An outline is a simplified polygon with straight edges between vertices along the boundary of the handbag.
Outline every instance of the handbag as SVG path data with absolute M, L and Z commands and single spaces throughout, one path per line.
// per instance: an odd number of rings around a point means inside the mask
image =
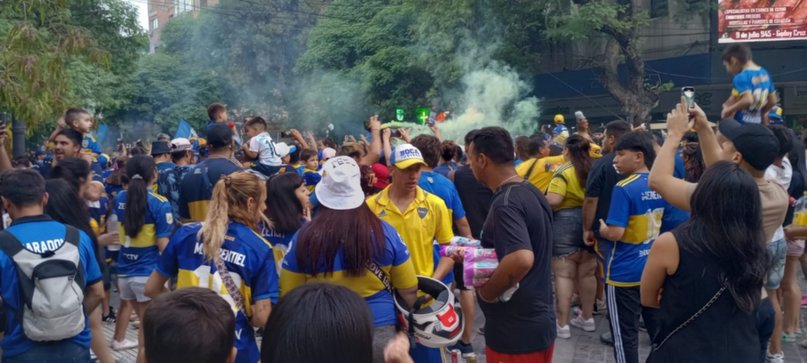
M 651 355 L 661 349 L 661 348 L 671 337 L 690 324 L 694 321 L 709 309 L 720 297 L 724 293 L 727 288 L 725 280 L 721 287 L 709 301 L 695 313 L 689 318 L 674 329 L 668 334 L 658 343 L 653 343 L 651 350 Z

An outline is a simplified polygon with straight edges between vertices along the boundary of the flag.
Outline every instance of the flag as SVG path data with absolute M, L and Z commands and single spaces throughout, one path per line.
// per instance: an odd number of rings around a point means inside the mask
M 177 138 L 185 138 L 189 139 L 194 138 L 199 138 L 196 132 L 190 124 L 185 119 L 181 119 L 174 137 Z
M 103 145 L 104 142 L 109 130 L 108 127 L 105 123 L 100 123 L 98 128 L 96 132 L 96 140 L 99 145 Z

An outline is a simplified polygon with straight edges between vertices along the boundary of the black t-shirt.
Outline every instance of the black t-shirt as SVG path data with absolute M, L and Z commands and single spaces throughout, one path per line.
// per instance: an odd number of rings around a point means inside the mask
M 463 166 L 455 171 L 454 178 L 454 184 L 458 192 L 461 201 L 466 213 L 466 217 L 470 226 L 473 237 L 479 239 L 483 225 L 488 214 L 493 196 L 493 192 L 488 188 L 478 182 L 475 178 L 471 169 L 467 166 Z
M 597 237 L 599 237 L 599 219 L 607 219 L 610 206 L 612 193 L 615 186 L 624 177 L 617 173 L 613 165 L 615 153 L 608 153 L 601 158 L 595 161 L 588 176 L 586 186 L 585 197 L 590 198 L 598 198 L 598 202 L 595 217 L 591 228 Z
M 546 199 L 540 191 L 528 182 L 506 184 L 495 193 L 489 214 L 485 222 L 481 241 L 484 248 L 494 248 L 500 261 L 508 254 L 522 250 L 532 251 L 534 255 L 534 265 L 527 274 L 519 283 L 519 288 L 508 302 L 489 304 L 479 300 L 480 306 L 486 318 L 485 338 L 487 346 L 499 353 L 518 354 L 538 352 L 547 350 L 556 338 L 556 324 L 551 280 L 552 276 L 551 264 L 552 252 L 552 211 Z

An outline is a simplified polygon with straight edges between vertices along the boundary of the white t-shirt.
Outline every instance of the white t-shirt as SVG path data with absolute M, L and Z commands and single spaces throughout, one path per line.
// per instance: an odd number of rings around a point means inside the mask
M 263 132 L 250 139 L 249 144 L 249 151 L 258 153 L 258 163 L 269 166 L 282 166 L 282 161 L 281 156 L 277 153 L 275 145 L 271 137 L 267 132 Z
M 779 185 L 785 190 L 789 188 L 792 178 L 793 170 L 788 158 L 785 156 L 782 161 L 782 168 L 772 164 L 768 167 L 765 173 L 765 179 Z M 780 240 L 785 238 L 783 227 L 779 225 L 769 243 Z

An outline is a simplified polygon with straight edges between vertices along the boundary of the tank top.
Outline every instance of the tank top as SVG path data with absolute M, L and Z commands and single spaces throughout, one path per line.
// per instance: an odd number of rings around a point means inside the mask
M 676 333 L 657 351 L 652 353 L 647 362 L 758 362 L 760 355 L 760 344 L 756 327 L 755 314 L 742 312 L 736 305 L 729 291 L 727 289 L 704 313 Z M 680 227 L 672 232 L 678 242 L 680 258 L 678 268 L 675 274 L 667 276 L 664 283 L 660 309 L 657 314 L 658 332 L 658 341 L 662 340 L 671 332 L 701 309 L 717 292 L 721 288 L 720 267 L 713 258 L 688 251 L 685 247 L 699 242 L 688 239 Z

